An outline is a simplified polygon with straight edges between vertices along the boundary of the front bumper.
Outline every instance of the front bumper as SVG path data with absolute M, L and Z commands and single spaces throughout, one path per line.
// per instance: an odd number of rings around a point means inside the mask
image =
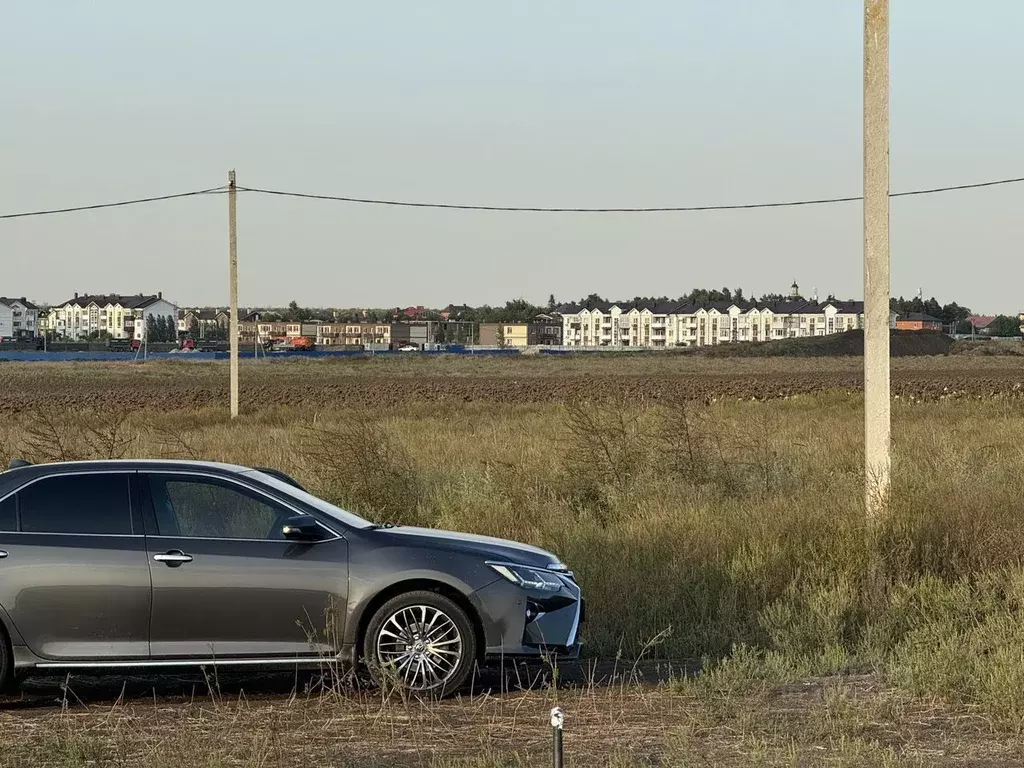
M 556 592 L 524 589 L 503 579 L 497 581 L 477 591 L 474 596 L 483 624 L 485 639 L 485 656 L 489 659 L 552 656 L 571 659 L 578 658 L 582 646 L 581 631 L 585 612 L 584 603 L 579 586 L 568 577 L 560 577 L 564 585 Z

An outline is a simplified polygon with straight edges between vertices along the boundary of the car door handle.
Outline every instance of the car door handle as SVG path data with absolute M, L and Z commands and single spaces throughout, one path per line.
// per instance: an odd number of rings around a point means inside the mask
M 193 562 L 193 557 L 180 551 L 172 551 L 162 554 L 157 554 L 153 556 L 154 561 L 160 562 L 164 563 L 170 567 L 176 567 L 189 562 Z
M 0 559 L 4 559 L 8 557 L 9 553 L 6 551 L 0 550 Z

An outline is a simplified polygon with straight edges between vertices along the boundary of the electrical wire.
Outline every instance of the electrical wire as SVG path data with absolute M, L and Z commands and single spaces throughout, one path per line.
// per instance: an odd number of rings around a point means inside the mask
M 761 203 L 666 207 L 632 207 L 612 208 L 505 206 L 435 203 L 325 195 L 239 186 L 237 190 L 266 195 L 345 202 L 350 203 L 419 208 L 508 212 L 579 213 L 640 213 L 663 212 L 688 212 L 761 209 L 806 206 L 853 202 L 863 200 L 862 196 L 841 197 Z M 1024 176 L 990 181 L 909 191 L 889 194 L 891 198 L 916 196 L 1020 183 L 1024 181 Z
M 633 213 L 690 212 L 744 210 L 810 206 L 854 202 L 863 200 L 863 196 L 854 196 L 756 203 L 686 206 L 630 207 L 552 207 L 438 203 L 328 195 L 251 187 L 237 186 L 238 191 L 264 195 L 384 206 L 435 209 L 505 212 L 572 213 Z M 91 205 L 7 214 L 0 214 L 0 220 L 76 212 L 127 206 L 209 194 L 222 194 L 227 191 L 226 185 L 208 189 Z M 989 181 L 890 193 L 891 198 L 909 197 L 1022 183 L 1024 176 Z
M 227 186 L 213 188 L 174 194 L 157 196 L 82 206 L 7 214 L 0 214 L 0 219 L 11 219 L 38 216 L 120 207 L 139 204 L 196 196 L 226 192 Z

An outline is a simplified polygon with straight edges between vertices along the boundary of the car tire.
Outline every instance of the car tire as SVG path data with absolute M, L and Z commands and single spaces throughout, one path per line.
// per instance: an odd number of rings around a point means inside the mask
M 375 612 L 368 625 L 363 641 L 363 658 L 375 683 L 384 688 L 391 686 L 415 695 L 441 698 L 456 692 L 465 685 L 473 671 L 477 656 L 477 639 L 473 624 L 464 609 L 451 599 L 433 591 L 423 590 L 403 594 L 389 600 Z
M 0 693 L 5 693 L 13 690 L 16 686 L 17 682 L 15 678 L 13 666 L 13 655 L 10 641 L 4 628 L 0 624 Z

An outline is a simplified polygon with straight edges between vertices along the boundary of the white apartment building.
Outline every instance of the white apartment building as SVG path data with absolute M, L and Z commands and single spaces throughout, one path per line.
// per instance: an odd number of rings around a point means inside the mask
M 778 303 L 743 302 L 711 302 L 699 304 L 656 302 L 595 304 L 587 307 L 565 306 L 560 309 L 563 320 L 563 345 L 586 347 L 633 347 L 656 348 L 683 346 L 699 346 L 826 335 L 864 328 L 863 301 L 816 301 L 792 300 Z
M 670 302 L 654 302 L 646 304 L 618 303 L 594 305 L 587 307 L 561 307 L 563 325 L 562 344 L 566 346 L 599 347 L 604 346 L 661 347 L 677 345 L 676 325 L 670 321 L 671 315 L 677 304 Z
M 0 296 L 0 339 L 21 338 L 32 338 L 38 336 L 39 326 L 39 308 L 24 297 L 16 298 L 9 298 Z
M 116 294 L 102 295 L 80 295 L 76 292 L 73 299 L 53 306 L 46 320 L 46 330 L 57 338 L 76 340 L 87 338 L 93 333 L 104 334 L 109 338 L 142 340 L 149 317 L 166 317 L 177 327 L 179 307 L 162 298 L 162 293 L 151 295 L 138 294 L 130 296 Z

